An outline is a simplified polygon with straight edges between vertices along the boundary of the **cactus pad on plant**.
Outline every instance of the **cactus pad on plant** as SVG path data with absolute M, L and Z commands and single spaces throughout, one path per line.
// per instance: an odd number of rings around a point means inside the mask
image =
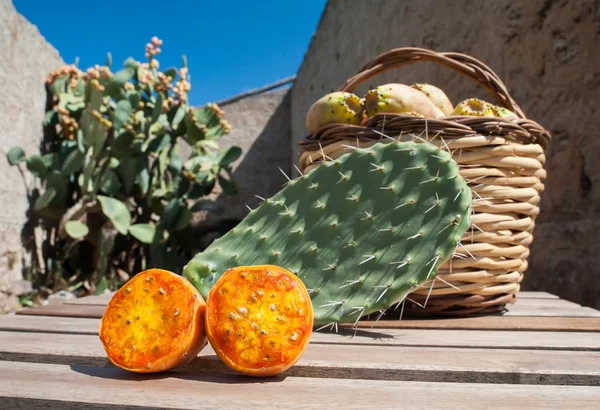
M 301 177 L 289 182 L 287 186 L 250 213 L 239 225 L 214 242 L 185 266 L 184 274 L 204 297 L 224 272 L 232 267 L 269 264 L 284 267 L 299 276 L 309 290 L 315 314 L 315 324 L 353 322 L 363 315 L 385 309 L 398 302 L 414 287 L 434 277 L 438 267 L 449 259 L 463 234 L 470 225 L 471 192 L 459 173 L 458 166 L 449 153 L 425 142 L 393 142 L 388 144 L 378 143 L 366 149 L 358 149 L 335 160 L 326 162 Z

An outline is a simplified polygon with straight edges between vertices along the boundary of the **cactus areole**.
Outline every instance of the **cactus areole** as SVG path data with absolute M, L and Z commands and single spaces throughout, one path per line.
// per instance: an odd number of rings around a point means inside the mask
M 276 375 L 288 369 L 298 360 L 308 345 L 313 325 L 313 312 L 309 295 L 301 280 L 291 273 L 281 267 L 268 265 L 242 266 L 227 270 L 213 286 L 207 298 L 206 326 L 208 339 L 216 353 L 227 366 L 236 371 L 247 375 L 260 377 Z
M 114 365 L 126 370 L 142 373 L 161 372 L 184 364 L 196 357 L 200 350 L 206 346 L 207 342 L 205 331 L 205 301 L 195 288 L 184 278 L 171 272 L 158 269 L 150 269 L 136 275 L 115 293 L 108 305 L 100 323 L 100 338 L 108 357 Z

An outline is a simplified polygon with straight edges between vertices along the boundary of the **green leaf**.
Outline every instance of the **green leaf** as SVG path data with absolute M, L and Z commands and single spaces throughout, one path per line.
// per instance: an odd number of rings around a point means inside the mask
M 156 227 L 152 224 L 134 224 L 129 227 L 129 233 L 141 242 L 149 244 L 152 243 L 156 232 Z
M 133 110 L 137 110 L 139 106 L 140 98 L 141 98 L 139 92 L 135 90 L 130 90 L 126 92 L 126 97 L 129 101 Z
M 99 195 L 97 197 L 100 203 L 103 212 L 111 221 L 115 227 L 121 234 L 126 235 L 131 222 L 131 215 L 126 205 L 122 202 L 116 199 L 105 196 Z
M 84 167 L 83 172 L 78 178 L 78 183 L 82 191 L 82 194 L 87 192 L 91 192 L 93 190 L 93 186 L 92 175 L 95 169 L 96 165 L 96 161 L 91 157 L 86 155 L 84 161 Z
M 96 295 L 100 295 L 104 293 L 108 288 L 108 282 L 106 277 L 104 276 L 103 276 L 96 285 L 96 289 L 95 293 Z
M 15 147 L 11 147 L 7 154 L 7 159 L 10 165 L 13 166 L 21 162 L 25 161 L 25 154 L 22 148 L 17 146 L 13 146 Z
M 107 55 L 107 59 L 105 65 L 105 66 L 110 68 L 110 67 L 112 64 L 112 56 L 110 52 L 108 52 Z
M 196 122 L 192 118 L 189 112 L 190 111 L 186 111 L 184 117 L 184 122 L 186 127 L 186 131 L 188 139 L 192 144 L 194 144 L 199 141 L 205 139 L 205 133 L 201 130 Z
M 181 174 L 182 168 L 182 160 L 178 153 L 177 152 L 177 147 L 176 147 L 172 150 L 171 157 L 169 163 L 169 169 L 176 175 L 177 175 Z
M 63 205 L 67 194 L 67 181 L 64 175 L 59 171 L 54 171 L 47 175 L 46 185 L 46 189 L 51 188 L 56 189 L 56 195 L 53 202 L 58 204 Z
M 55 151 L 50 153 L 42 155 L 42 159 L 44 163 L 47 170 L 54 170 L 58 168 L 58 155 Z
M 111 145 L 111 152 L 116 156 L 122 156 L 130 154 L 133 150 L 132 144 L 135 138 L 135 136 L 132 132 L 126 131 L 117 136 L 113 141 Z
M 108 169 L 102 177 L 99 188 L 108 195 L 114 195 L 118 194 L 122 186 L 120 181 L 115 171 Z
M 113 78 L 113 82 L 118 83 L 116 84 L 122 85 L 133 77 L 134 73 L 132 67 L 127 67 L 115 73 L 115 74 Z
M 133 77 L 135 73 L 135 69 L 131 67 L 127 67 L 115 73 L 115 74 L 109 81 L 105 88 L 105 94 L 106 94 L 116 100 L 120 100 L 125 95 L 123 85 L 127 82 Z
M 203 199 L 196 202 L 191 208 L 191 212 L 208 211 L 213 212 L 219 214 L 223 211 L 223 206 L 214 201 Z
M 175 112 L 171 121 L 171 127 L 176 130 L 177 130 L 179 135 L 180 135 L 185 132 L 182 128 L 181 130 L 178 128 L 184 119 L 187 107 L 188 106 L 184 104 L 180 104 L 177 108 Z M 183 131 L 182 133 L 179 133 L 179 131 Z
M 241 148 L 235 146 L 231 146 L 225 150 L 220 154 L 217 162 L 221 166 L 226 166 L 237 160 L 241 156 L 242 152 Z
M 38 177 L 42 177 L 46 175 L 47 171 L 45 164 L 41 156 L 34 153 L 25 159 L 28 170 L 33 174 Z
M 144 168 L 137 174 L 135 181 L 140 188 L 140 189 L 143 193 L 142 197 L 146 195 L 144 194 L 148 191 L 149 185 L 149 179 L 150 181 L 148 169 Z
M 46 189 L 42 195 L 37 199 L 34 208 L 37 212 L 38 211 L 49 206 L 49 204 L 53 201 L 57 194 L 57 190 L 51 187 Z
M 224 130 L 223 129 L 220 125 L 215 125 L 217 126 L 209 127 L 206 133 L 206 138 L 211 140 L 215 140 L 219 138 L 224 134 Z
M 177 219 L 173 227 L 173 231 L 178 231 L 183 229 L 188 226 L 193 216 L 192 212 L 187 208 L 182 208 L 179 213 L 177 217 Z
M 170 200 L 164 209 L 161 220 L 161 225 L 166 229 L 171 228 L 177 221 L 180 210 L 183 208 L 180 202 L 177 198 Z
M 117 168 L 120 164 L 120 163 L 119 159 L 112 157 L 109 160 L 109 169 L 113 169 Z
M 107 225 L 105 224 L 98 232 L 98 249 L 100 257 L 104 258 L 111 253 L 114 247 L 116 236 L 117 234 L 110 228 L 106 229 Z
M 232 195 L 237 194 L 238 190 L 236 183 L 232 180 L 228 180 L 223 177 L 223 176 L 219 174 L 218 177 L 219 184 L 224 192 L 227 194 Z
M 205 196 L 209 194 L 213 189 L 215 184 L 214 179 L 213 181 L 205 183 L 206 184 L 194 184 L 186 196 L 190 199 L 197 199 L 203 196 Z
M 167 193 L 168 192 L 167 189 L 161 188 L 157 189 L 152 192 L 152 197 L 155 198 L 159 198 L 164 197 Z
M 154 138 L 148 145 L 146 152 L 151 152 L 158 153 L 162 151 L 170 142 L 170 137 L 168 134 L 164 134 L 164 135 Z
M 57 112 L 53 110 L 50 110 L 45 113 L 44 121 L 44 125 L 47 125 L 56 124 L 58 119 L 58 114 Z
M 85 156 L 86 155 L 77 149 L 73 149 L 66 158 L 62 166 L 61 172 L 65 177 L 79 170 L 82 166 L 84 162 Z
M 67 233 L 70 237 L 74 239 L 78 239 L 86 236 L 89 232 L 87 225 L 80 221 L 70 220 L 65 225 L 65 229 Z
M 113 125 L 115 129 L 119 129 L 123 127 L 127 122 L 132 112 L 132 106 L 129 100 L 121 100 L 116 104 L 114 116 L 114 121 Z
M 162 93 L 158 92 L 157 95 L 153 110 L 152 112 L 151 123 L 155 123 L 157 121 L 163 110 L 163 101 L 164 99 Z
M 190 180 L 186 178 L 180 178 L 173 182 L 173 185 L 176 185 L 177 187 L 176 195 L 179 197 L 185 197 L 190 187 Z
M 177 77 L 178 71 L 176 67 L 170 67 L 163 72 L 163 74 L 167 77 L 169 76 L 173 78 L 171 79 L 175 79 Z

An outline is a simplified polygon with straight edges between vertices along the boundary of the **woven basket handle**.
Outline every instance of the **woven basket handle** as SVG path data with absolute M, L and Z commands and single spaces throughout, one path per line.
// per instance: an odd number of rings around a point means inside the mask
M 497 75 L 487 66 L 478 60 L 465 54 L 450 52 L 435 52 L 420 48 L 397 48 L 381 54 L 365 66 L 355 75 L 347 80 L 337 91 L 352 92 L 360 84 L 379 74 L 397 67 L 423 61 L 432 61 L 450 68 L 477 83 L 497 100 L 500 105 L 512 111 L 520 118 L 526 118 L 522 110 L 510 95 L 506 87 Z

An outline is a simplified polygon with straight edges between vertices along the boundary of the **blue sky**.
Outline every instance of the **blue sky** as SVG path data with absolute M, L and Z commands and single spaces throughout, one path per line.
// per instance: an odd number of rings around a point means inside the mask
M 155 35 L 164 41 L 159 59 L 161 67 L 180 66 L 182 53 L 186 55 L 191 79 L 190 103 L 196 105 L 223 99 L 254 88 L 261 87 L 295 74 L 299 68 L 327 0 L 286 1 L 282 0 L 244 1 L 240 0 L 219 1 L 183 0 L 160 1 L 152 0 L 138 1 L 117 0 L 89 1 L 61 0 L 57 2 L 30 0 L 13 0 L 16 9 L 39 29 L 42 35 L 58 50 L 65 62 L 73 63 L 78 56 L 81 69 L 106 62 L 106 52 L 112 52 L 113 71 L 117 71 L 129 55 L 143 61 L 145 44 Z

